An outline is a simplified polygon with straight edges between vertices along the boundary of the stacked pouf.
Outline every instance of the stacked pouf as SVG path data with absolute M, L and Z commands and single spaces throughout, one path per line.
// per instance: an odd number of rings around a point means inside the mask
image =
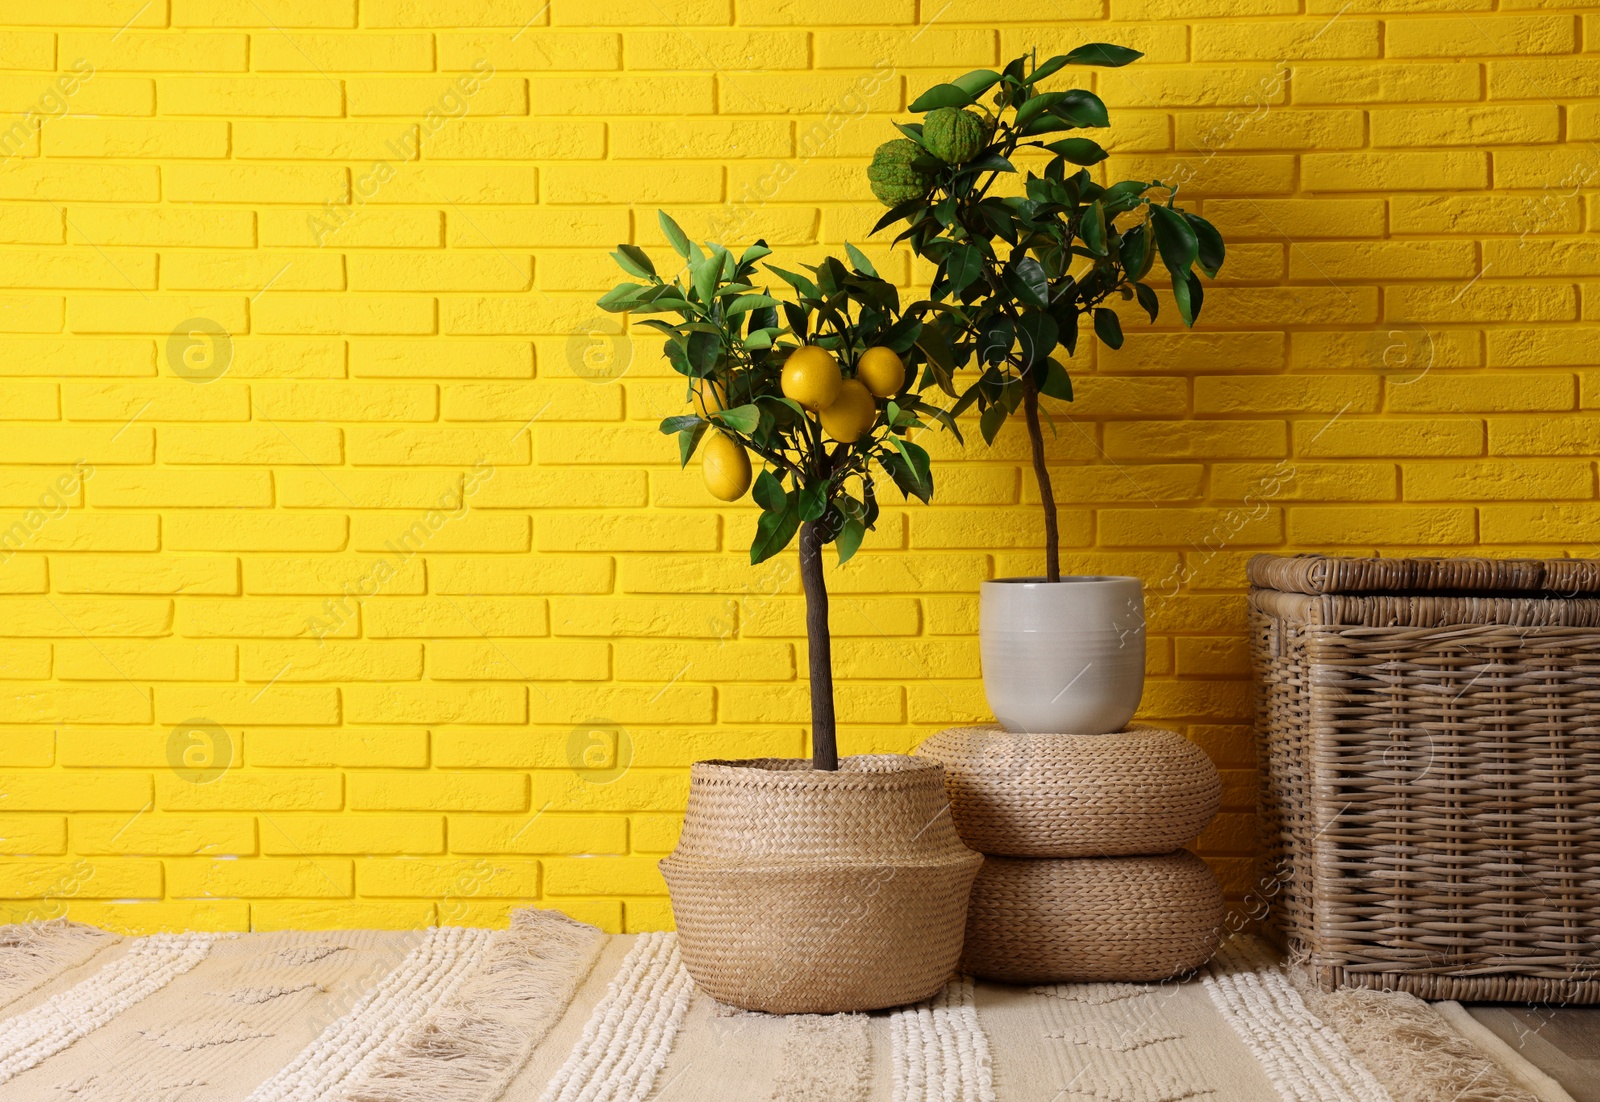
M 954 824 L 968 846 L 986 855 L 969 903 L 963 971 L 1012 983 L 1161 980 L 1204 964 L 1220 942 L 1223 914 L 1222 889 L 1206 864 L 1181 846 L 1195 838 L 1215 816 L 1220 802 L 1220 775 L 1205 753 L 1177 732 L 1138 725 L 1110 735 L 1012 734 L 997 726 L 949 728 L 925 741 L 916 753 L 943 762 Z

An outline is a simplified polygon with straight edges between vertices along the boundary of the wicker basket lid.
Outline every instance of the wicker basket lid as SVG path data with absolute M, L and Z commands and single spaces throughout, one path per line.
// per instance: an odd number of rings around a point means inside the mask
M 1513 593 L 1567 596 L 1600 592 L 1600 560 L 1584 559 L 1397 558 L 1332 556 L 1317 554 L 1285 556 L 1264 554 L 1252 557 L 1247 568 L 1249 583 L 1256 588 L 1307 594 L 1413 593 Z

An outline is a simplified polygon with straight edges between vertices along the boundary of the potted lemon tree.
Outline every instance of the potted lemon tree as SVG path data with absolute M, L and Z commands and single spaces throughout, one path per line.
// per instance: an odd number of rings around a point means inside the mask
M 829 257 L 802 274 L 765 263 L 771 251 L 760 241 L 738 255 L 715 243 L 696 244 L 663 212 L 659 221 L 682 266 L 665 279 L 641 248 L 620 244 L 613 256 L 631 277 L 598 300 L 609 311 L 651 315 L 635 323 L 662 333 L 667 361 L 683 379 L 685 412 L 662 421 L 685 465 L 698 454 L 708 492 L 729 503 L 751 495 L 761 510 L 749 556 L 755 565 L 796 544 L 805 599 L 811 698 L 812 758 L 695 762 L 679 847 L 663 862 L 686 966 L 701 987 L 723 1002 L 769 1012 L 832 1012 L 881 1008 L 926 998 L 943 986 L 959 956 L 968 892 L 981 858 L 962 846 L 945 812 L 942 770 L 937 763 L 902 755 L 838 756 L 823 548 L 832 543 L 841 562 L 851 558 L 877 519 L 876 478 L 881 472 L 906 496 L 928 502 L 934 490 L 929 457 L 909 436 L 935 422 L 954 428 L 951 414 L 927 403 L 907 384 L 922 358 L 917 342 L 929 325 L 902 312 L 897 291 L 857 248 L 847 246 L 848 263 Z M 784 284 L 780 297 L 757 285 L 763 267 Z
M 1043 510 L 1046 575 L 985 581 L 980 588 L 980 647 L 986 696 L 1001 724 L 1011 731 L 1096 733 L 1118 730 L 1133 716 L 1142 694 L 1144 653 L 1142 588 L 1137 578 L 1061 577 L 1056 502 L 1045 451 L 1040 397 L 1071 401 L 1073 382 L 1057 351 L 1074 355 L 1085 318 L 1096 339 L 1113 350 L 1123 345 L 1122 319 L 1108 302 L 1135 302 L 1154 322 L 1161 305 L 1151 274 L 1159 257 L 1174 308 L 1185 327 L 1194 325 L 1205 297 L 1198 271 L 1214 278 L 1225 259 L 1223 238 L 1206 219 L 1176 206 L 1177 186 L 1139 179 L 1100 184 L 1089 170 L 1108 156 L 1092 138 L 1070 132 L 1109 126 L 1105 103 L 1086 89 L 1043 90 L 1046 79 L 1070 66 L 1123 66 L 1143 55 L 1125 47 L 1095 42 L 1043 61 L 1025 54 L 998 71 L 976 70 L 926 91 L 910 105 L 922 121 L 896 125 L 904 136 L 880 145 L 867 172 L 874 194 L 890 209 L 874 229 L 901 226 L 897 238 L 936 266 L 929 298 L 911 311 L 948 322 L 922 328 L 916 341 L 929 366 L 924 383 L 942 387 L 955 401 L 953 413 L 975 408 L 987 443 L 1019 409 L 1025 421 Z M 1042 172 L 1017 173 L 1019 155 L 1042 161 Z

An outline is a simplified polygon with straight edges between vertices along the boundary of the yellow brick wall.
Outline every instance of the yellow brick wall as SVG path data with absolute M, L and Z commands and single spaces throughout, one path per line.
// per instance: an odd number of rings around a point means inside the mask
M 1228 783 L 1224 814 L 1199 845 L 1237 895 L 1248 889 L 1252 785 L 1241 575 L 1248 554 L 1280 547 L 1594 554 L 1600 395 L 1600 14 L 1548 0 L 552 0 L 2 0 L 0 21 L 0 419 L 0 877 L 0 917 L 61 915 L 123 928 L 498 922 L 513 901 L 540 900 L 617 930 L 669 921 L 655 859 L 670 848 L 692 758 L 801 753 L 806 708 L 800 595 L 792 561 L 746 566 L 754 510 L 712 502 L 654 426 L 676 400 L 655 339 L 615 334 L 591 303 L 618 276 L 605 252 L 622 239 L 659 250 L 658 204 L 700 237 L 767 238 L 791 264 L 864 239 L 876 216 L 863 166 L 911 95 L 967 69 L 1101 39 L 1146 51 L 1130 69 L 1082 74 L 1113 108 L 1111 174 L 1172 180 L 1230 240 L 1229 260 L 1193 334 L 1131 320 L 1121 353 L 1079 353 L 1077 403 L 1056 410 L 1052 452 L 1069 570 L 1137 573 L 1151 584 L 1149 719 L 1177 724 L 1216 758 Z M 1041 527 L 1021 436 L 1009 428 L 991 451 L 937 439 L 937 505 L 889 508 L 860 557 L 833 576 L 842 740 L 847 751 L 908 750 L 930 729 L 985 717 L 975 637 L 978 580 L 1039 570 Z M 910 293 L 926 270 L 879 246 L 867 252 Z

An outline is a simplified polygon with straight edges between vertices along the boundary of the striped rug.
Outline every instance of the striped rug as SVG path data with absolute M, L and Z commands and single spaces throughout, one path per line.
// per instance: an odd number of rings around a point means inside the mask
M 1196 978 L 1167 984 L 1068 984 L 1016 989 L 957 977 L 924 1004 L 881 1013 L 779 1018 L 730 1009 L 696 992 L 671 933 L 610 937 L 552 912 L 524 910 L 505 931 L 449 927 L 410 932 L 338 931 L 124 938 L 64 922 L 0 928 L 0 1102 L 646 1102 L 1072 1102 L 1175 1102 L 1186 1098 L 1231 1102 L 1562 1102 L 1562 1092 L 1507 1054 L 1476 1048 L 1436 1010 L 1408 996 L 1316 993 L 1255 941 L 1235 940 Z

